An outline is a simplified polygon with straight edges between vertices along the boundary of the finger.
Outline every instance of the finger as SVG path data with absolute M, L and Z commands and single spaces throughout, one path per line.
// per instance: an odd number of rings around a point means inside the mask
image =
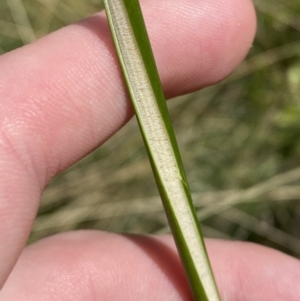
M 77 301 L 116 300 L 165 300 L 176 301 L 191 300 L 190 291 L 174 245 L 171 237 L 120 236 L 98 232 L 73 232 L 46 239 L 28 248 L 24 251 L 15 268 L 3 289 L 0 300 L 5 301 L 41 300 L 41 295 L 46 301 L 67 300 Z M 283 300 L 298 301 L 300 296 L 300 264 L 297 260 L 273 250 L 247 243 L 208 240 L 207 245 L 222 300 L 230 301 L 241 300 L 279 301 Z
M 99 14 L 82 22 L 65 28 L 40 40 L 35 43 L 0 57 L 0 97 L 1 101 L 0 122 L 0 221 L 0 257 L 2 262 L 0 266 L 0 287 L 14 263 L 25 242 L 35 215 L 41 191 L 51 177 L 70 165 L 102 143 L 125 123 L 131 115 L 131 109 L 123 83 L 104 14 Z M 158 65 L 159 70 L 167 95 L 175 95 L 193 90 L 218 81 L 231 72 L 247 52 L 252 42 L 255 28 L 254 11 L 251 2 L 244 0 L 200 1 L 192 0 L 168 1 L 144 1 L 142 5 Z

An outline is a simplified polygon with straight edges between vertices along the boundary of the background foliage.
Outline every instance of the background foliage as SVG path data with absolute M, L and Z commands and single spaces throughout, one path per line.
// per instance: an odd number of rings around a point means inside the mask
M 256 39 L 247 59 L 227 80 L 215 86 L 174 100 L 169 105 L 198 214 L 206 236 L 252 241 L 273 247 L 300 258 L 300 81 L 300 2 L 295 0 L 255 0 L 258 18 L 258 30 Z M 114 137 L 96 151 L 55 179 L 45 191 L 39 213 L 29 243 L 55 233 L 74 229 L 89 228 L 120 232 L 164 233 L 169 231 L 136 121 L 132 120 Z M 101 0 L 7 0 L 0 2 L 0 54 L 21 46 L 63 26 L 92 14 L 102 9 Z

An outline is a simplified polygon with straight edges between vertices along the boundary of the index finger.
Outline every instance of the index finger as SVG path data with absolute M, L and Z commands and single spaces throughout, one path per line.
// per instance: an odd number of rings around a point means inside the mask
M 2 263 L 0 267 L 0 287 L 5 280 L 21 251 L 25 243 L 38 207 L 41 191 L 53 176 L 84 156 L 102 143 L 122 126 L 132 116 L 131 107 L 126 94 L 106 20 L 105 15 L 101 13 L 77 24 L 71 25 L 32 44 L 0 57 L 0 97 L 1 101 L 0 122 L 0 221 L 0 257 Z M 255 29 L 255 18 L 252 4 L 247 0 L 223 0 L 213 2 L 206 0 L 183 0 L 175 2 L 168 0 L 156 2 L 150 1 L 141 3 L 161 78 L 168 97 L 192 91 L 220 80 L 230 73 L 243 58 L 251 45 Z

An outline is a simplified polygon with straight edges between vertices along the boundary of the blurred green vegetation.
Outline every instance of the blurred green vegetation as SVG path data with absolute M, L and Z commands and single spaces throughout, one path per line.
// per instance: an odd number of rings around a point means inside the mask
M 186 96 L 174 99 L 169 105 L 191 188 L 194 195 L 196 208 L 206 236 L 251 241 L 273 247 L 300 258 L 300 64 L 300 2 L 295 0 L 255 0 L 258 19 L 258 29 L 256 39 L 248 57 L 228 79 L 217 85 Z M 118 134 L 89 156 L 53 180 L 45 192 L 37 219 L 29 243 L 49 235 L 64 231 L 82 228 L 88 228 L 119 232 L 164 233 L 169 231 L 136 121 L 132 120 Z M 33 2 L 29 0 L 7 0 L 0 3 L 0 54 L 12 50 L 61 27 L 99 11 L 103 7 L 100 0 L 38 0 Z

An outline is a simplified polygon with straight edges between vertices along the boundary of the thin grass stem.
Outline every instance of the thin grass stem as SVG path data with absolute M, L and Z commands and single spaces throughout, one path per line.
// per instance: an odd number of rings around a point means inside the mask
M 190 193 L 166 103 L 149 41 L 140 6 L 138 0 L 105 0 L 104 3 L 116 49 L 123 72 L 148 154 L 172 232 L 178 248 L 195 300 L 202 301 L 216 301 L 220 300 L 202 236 L 192 202 Z

